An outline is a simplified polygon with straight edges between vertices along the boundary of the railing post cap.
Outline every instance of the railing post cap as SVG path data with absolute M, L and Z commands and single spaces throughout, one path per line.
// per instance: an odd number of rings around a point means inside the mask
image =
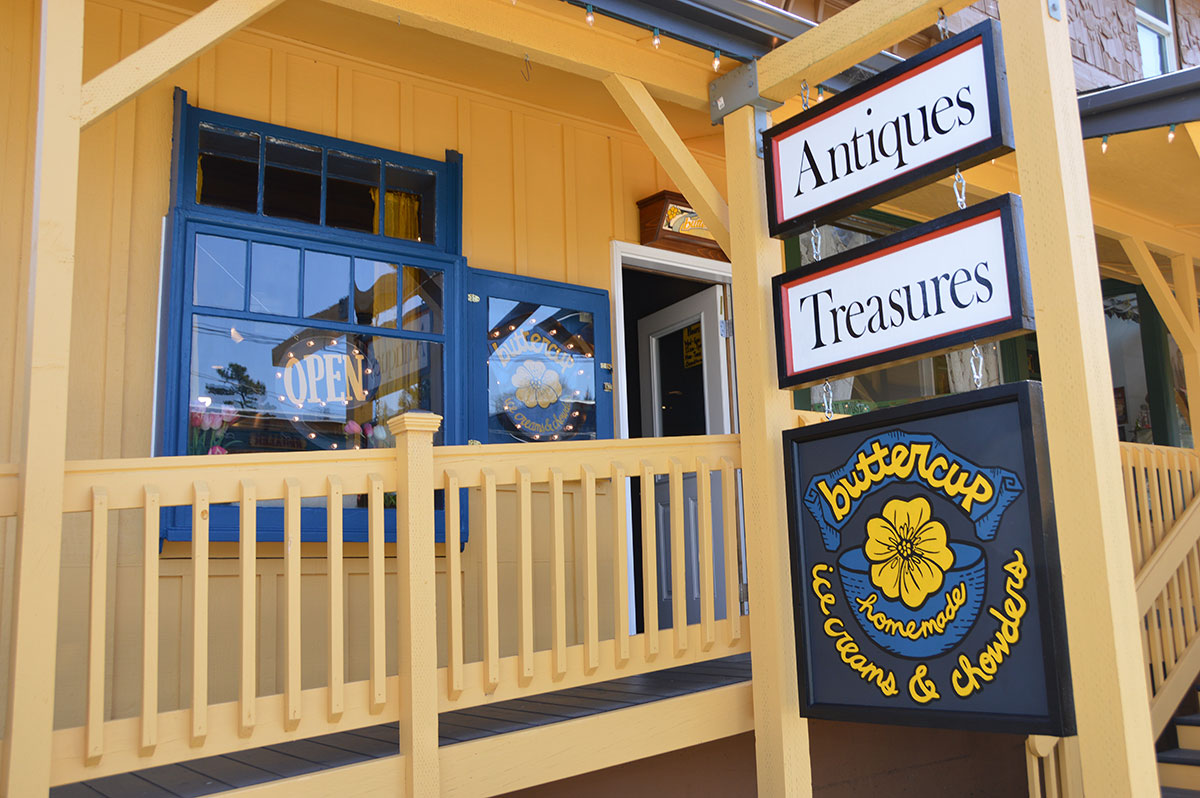
M 442 416 L 428 411 L 418 410 L 412 410 L 398 415 L 388 420 L 386 425 L 393 435 L 398 435 L 409 432 L 425 432 L 434 433 L 440 428 Z

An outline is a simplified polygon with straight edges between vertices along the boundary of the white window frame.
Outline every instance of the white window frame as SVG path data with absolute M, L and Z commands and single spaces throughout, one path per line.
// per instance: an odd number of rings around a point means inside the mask
M 1167 19 L 1164 21 L 1135 6 L 1136 22 L 1162 37 L 1166 56 L 1166 68 L 1162 74 L 1173 72 L 1178 69 L 1175 47 L 1173 24 L 1174 13 L 1171 0 L 1164 0 L 1165 11 Z M 1141 55 L 1139 39 L 1139 56 Z

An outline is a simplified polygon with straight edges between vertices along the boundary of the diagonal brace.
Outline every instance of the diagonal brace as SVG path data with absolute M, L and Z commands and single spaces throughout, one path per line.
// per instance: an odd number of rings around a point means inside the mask
M 641 82 L 613 73 L 603 80 L 604 84 L 667 173 L 702 219 L 713 237 L 727 256 L 730 251 L 729 210 L 725 200 L 689 150 L 655 101 Z
M 798 94 L 804 81 L 814 86 L 935 23 L 939 9 L 951 14 L 970 4 L 970 0 L 862 0 L 839 12 L 815 27 L 764 55 L 759 61 L 758 73 L 759 89 L 763 97 L 783 102 Z
M 1192 326 L 1190 316 L 1185 313 L 1151 254 L 1144 241 L 1130 237 L 1120 239 L 1120 244 L 1126 253 L 1177 343 L 1185 353 L 1194 355 L 1200 351 L 1200 333 Z
M 283 0 L 216 0 L 212 4 L 82 85 L 80 127 L 86 128 L 108 113 L 139 94 L 172 71 L 279 4 Z

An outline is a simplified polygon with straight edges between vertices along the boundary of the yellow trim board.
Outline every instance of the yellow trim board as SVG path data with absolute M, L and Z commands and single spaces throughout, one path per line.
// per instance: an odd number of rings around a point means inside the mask
M 753 730 L 752 687 L 749 681 L 640 705 L 439 748 L 442 796 L 495 795 L 554 781 L 747 732 Z M 230 791 L 229 796 L 261 798 L 310 798 L 403 795 L 403 757 L 399 755 Z

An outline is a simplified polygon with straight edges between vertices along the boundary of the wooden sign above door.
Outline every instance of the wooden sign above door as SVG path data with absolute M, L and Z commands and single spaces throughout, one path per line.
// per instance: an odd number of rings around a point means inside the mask
M 770 235 L 780 237 L 837 219 L 939 179 L 1014 149 L 999 25 L 988 20 L 776 126 L 763 133 Z

